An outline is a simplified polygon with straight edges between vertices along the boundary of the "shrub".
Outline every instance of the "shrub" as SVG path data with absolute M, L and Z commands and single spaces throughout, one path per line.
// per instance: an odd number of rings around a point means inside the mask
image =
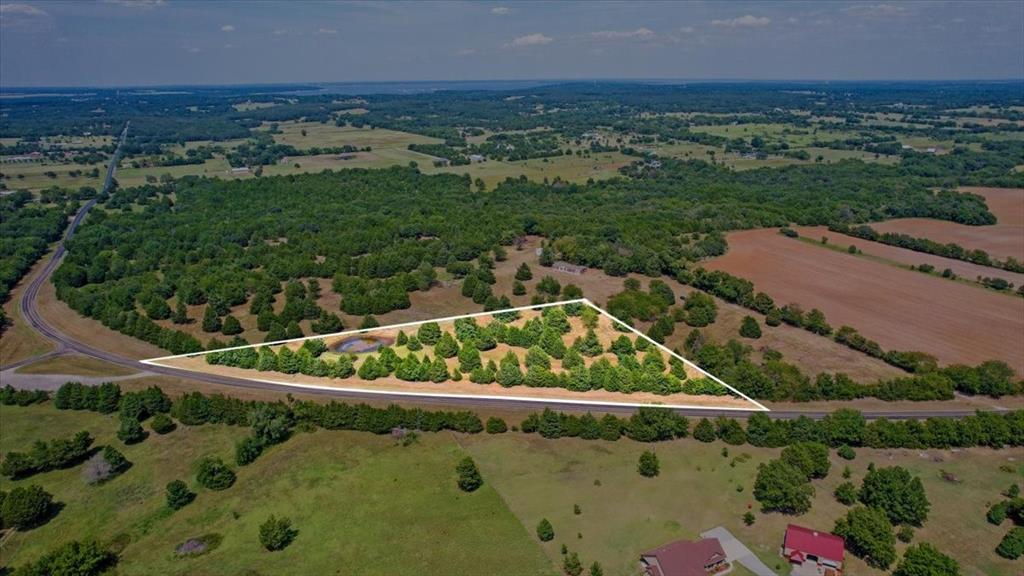
M 150 427 L 155 433 L 163 435 L 171 432 L 176 429 L 176 425 L 172 418 L 166 414 L 162 413 L 157 413 L 150 422 Z
M 473 492 L 483 484 L 483 480 L 472 458 L 467 456 L 459 462 L 456 468 L 458 476 L 457 482 L 460 489 L 467 492 Z
M 813 442 L 799 442 L 786 447 L 781 454 L 781 459 L 803 471 L 809 479 L 822 478 L 826 477 L 830 469 L 829 452 L 827 445 Z
M 554 532 L 553 527 L 549 521 L 545 518 L 538 523 L 536 530 L 537 537 L 542 541 L 545 542 L 551 541 L 554 537 Z
M 651 451 L 644 451 L 639 458 L 638 467 L 638 472 L 645 477 L 654 477 L 660 475 L 660 464 L 657 455 Z
M 290 519 L 284 517 L 278 518 L 272 515 L 259 527 L 259 539 L 264 548 L 269 551 L 276 551 L 281 550 L 288 546 L 294 539 L 297 534 L 297 530 L 292 527 Z
M 843 482 L 838 486 L 834 492 L 837 501 L 847 506 L 851 506 L 857 502 L 857 490 L 852 482 Z
M 180 509 L 192 502 L 195 498 L 196 494 L 190 491 L 185 483 L 180 480 L 175 480 L 168 483 L 166 487 L 166 500 L 168 507 L 174 510 Z
M 75 576 L 96 576 L 104 572 L 116 563 L 117 559 L 116 555 L 109 551 L 103 549 L 94 541 L 83 542 L 71 541 L 48 553 L 34 562 L 19 567 L 13 574 L 20 576 L 54 576 L 58 575 Z
M 954 559 L 938 551 L 935 547 L 928 543 L 922 543 L 916 546 L 908 547 L 902 559 L 893 573 L 893 576 L 914 576 L 929 575 L 960 576 L 960 566 Z
M 743 318 L 739 331 L 740 335 L 743 337 L 751 339 L 757 339 L 761 337 L 762 333 L 760 327 L 755 319 L 748 315 Z
M 218 491 L 226 489 L 232 485 L 236 478 L 235 474 L 220 458 L 206 457 L 201 460 L 198 467 L 197 480 L 200 485 L 209 489 Z
M 837 449 L 837 455 L 845 460 L 851 460 L 855 459 L 856 455 L 855 451 L 849 446 L 844 444 Z
M 579 576 L 582 574 L 583 568 L 577 552 L 573 552 L 566 555 L 563 560 L 563 571 L 569 576 Z
M 987 521 L 992 524 L 999 525 L 1005 521 L 1007 514 L 1007 502 L 1003 501 L 995 504 L 990 507 L 987 513 Z
M 896 533 L 897 539 L 904 543 L 909 543 L 913 539 L 914 533 L 914 529 L 909 526 L 902 526 Z
M 140 442 L 145 439 L 146 433 L 137 419 L 129 417 L 121 418 L 121 423 L 117 433 L 117 437 L 126 444 L 134 444 Z
M 246 465 L 255 461 L 263 451 L 263 443 L 255 437 L 250 436 L 243 439 L 236 444 L 235 459 L 237 465 L 242 466 Z
M 747 510 L 743 517 L 744 524 L 747 526 L 752 526 L 755 522 L 755 517 L 753 513 Z
M 1013 560 L 1020 558 L 1024 553 L 1024 527 L 1015 526 L 1007 533 L 996 548 L 996 552 L 1002 557 Z
M 711 421 L 706 418 L 702 418 L 697 424 L 694 429 L 693 435 L 696 440 L 707 443 L 713 442 L 716 438 L 715 428 Z
M 507 424 L 503 419 L 496 417 L 489 417 L 486 423 L 486 431 L 490 434 L 496 434 L 505 433 L 507 430 Z
M 31 485 L 27 487 L 16 487 L 9 492 L 3 500 L 2 508 L 0 512 L 4 525 L 21 530 L 33 528 L 45 522 L 50 516 L 53 509 L 52 495 L 45 491 L 39 485 Z

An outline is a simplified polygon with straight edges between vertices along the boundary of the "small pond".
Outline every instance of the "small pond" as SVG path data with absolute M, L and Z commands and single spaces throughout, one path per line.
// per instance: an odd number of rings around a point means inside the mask
M 356 354 L 373 352 L 384 346 L 389 346 L 393 343 L 393 339 L 384 337 L 365 335 L 356 335 L 347 338 L 335 345 L 332 350 L 338 353 L 352 353 Z

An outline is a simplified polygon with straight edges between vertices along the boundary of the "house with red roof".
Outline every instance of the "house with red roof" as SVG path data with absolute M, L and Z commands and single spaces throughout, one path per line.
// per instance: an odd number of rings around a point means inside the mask
M 783 545 L 780 552 L 793 566 L 793 574 L 812 576 L 839 576 L 842 572 L 845 550 L 845 543 L 843 539 L 830 533 L 823 532 L 791 524 L 787 526 Z
M 640 567 L 644 576 L 702 576 L 725 572 L 732 568 L 721 545 L 717 538 L 706 538 L 698 541 L 679 540 L 643 553 L 640 559 Z

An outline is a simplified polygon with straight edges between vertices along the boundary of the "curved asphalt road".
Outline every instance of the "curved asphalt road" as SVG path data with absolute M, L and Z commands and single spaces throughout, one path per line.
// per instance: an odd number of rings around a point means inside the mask
M 66 251 L 62 241 L 42 271 L 28 286 L 20 302 L 22 315 L 34 329 L 57 344 L 59 352 L 74 352 L 133 369 L 163 375 L 220 385 L 284 392 L 296 392 L 298 387 L 259 382 L 226 376 L 191 371 L 150 364 L 144 364 L 137 360 L 101 350 L 67 336 L 47 323 L 38 311 L 37 300 L 40 289 L 58 266 Z M 419 404 L 426 404 L 463 407 L 514 408 L 534 410 L 547 406 L 560 410 L 596 411 L 630 413 L 634 411 L 633 407 L 598 406 L 569 402 L 554 402 L 546 403 L 478 398 L 411 397 L 407 395 L 372 394 L 343 390 L 310 389 L 299 389 L 304 393 L 360 401 L 374 399 L 398 402 L 414 400 Z M 903 410 L 864 411 L 866 418 L 882 418 L 899 419 L 937 417 L 959 417 L 975 414 L 975 409 L 909 411 Z M 748 416 L 756 411 L 717 410 L 713 409 L 676 409 L 681 414 L 699 417 L 719 416 L 734 417 Z M 805 416 L 817 419 L 826 416 L 830 411 L 789 411 L 773 410 L 770 415 L 777 418 L 793 418 Z M 82 207 L 69 226 L 66 238 L 71 238 L 89 211 L 97 202 L 93 198 Z M 109 189 L 128 129 L 127 124 L 108 170 L 104 186 L 105 191 Z

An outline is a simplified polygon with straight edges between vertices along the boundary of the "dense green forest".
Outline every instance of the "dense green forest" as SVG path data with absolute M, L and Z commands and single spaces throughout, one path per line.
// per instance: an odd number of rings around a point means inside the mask
M 469 262 L 530 233 L 553 240 L 560 259 L 601 268 L 615 277 L 634 271 L 652 276 L 677 273 L 689 263 L 725 252 L 724 230 L 800 224 L 854 223 L 889 217 L 926 216 L 970 223 L 989 223 L 993 218 L 978 197 L 949 192 L 936 194 L 898 169 L 855 162 L 739 173 L 698 161 L 669 163 L 652 174 L 639 165 L 624 178 L 584 185 L 509 180 L 487 195 L 474 193 L 468 176 L 425 175 L 412 168 L 329 172 L 232 182 L 192 178 L 115 192 L 105 203 L 122 211 L 93 213 L 69 246 L 69 255 L 54 277 L 59 297 L 82 313 L 177 352 L 196 350 L 196 340 L 158 327 L 148 320 L 168 318 L 170 298 L 190 304 L 208 303 L 217 317 L 260 294 L 252 310 L 257 315 L 280 292 L 284 281 L 311 277 L 332 278 L 334 289 L 343 296 L 342 309 L 354 314 L 379 313 L 409 306 L 406 291 L 430 289 L 434 269 Z M 294 320 L 327 314 L 312 304 Z
M 26 192 L 16 192 L 0 197 L 0 289 L 0 303 L 7 302 L 11 290 L 45 251 L 50 243 L 58 239 L 63 232 L 68 222 L 68 216 L 77 212 L 78 200 L 71 200 L 61 193 L 54 198 L 55 204 L 46 206 L 32 200 L 32 195 Z M 5 327 L 7 318 L 0 309 L 0 332 Z

